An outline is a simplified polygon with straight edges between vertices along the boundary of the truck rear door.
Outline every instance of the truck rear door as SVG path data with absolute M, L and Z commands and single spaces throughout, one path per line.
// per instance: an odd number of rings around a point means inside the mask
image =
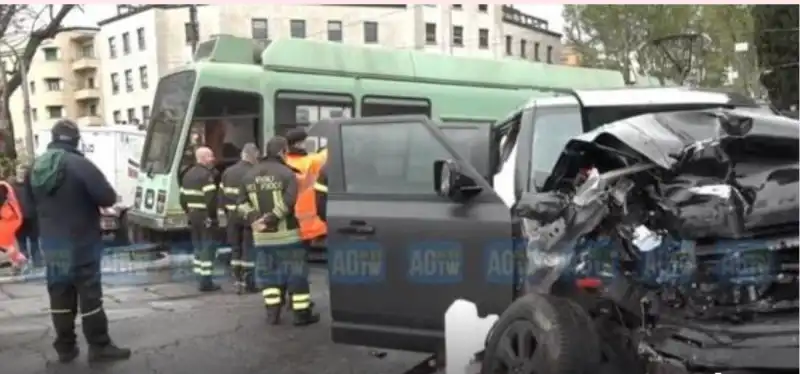
M 388 116 L 342 120 L 327 134 L 329 151 L 328 258 L 333 341 L 340 343 L 425 352 L 437 352 L 443 345 L 444 312 L 455 300 L 461 298 L 476 302 L 481 314 L 502 312 L 513 299 L 513 270 L 507 265 L 512 256 L 510 215 L 508 209 L 486 181 L 439 128 L 440 124 L 422 116 Z M 434 188 L 434 161 L 445 159 L 459 160 L 484 189 L 480 195 L 466 203 L 457 203 L 437 195 Z M 470 147 L 470 158 L 489 157 L 489 147 Z

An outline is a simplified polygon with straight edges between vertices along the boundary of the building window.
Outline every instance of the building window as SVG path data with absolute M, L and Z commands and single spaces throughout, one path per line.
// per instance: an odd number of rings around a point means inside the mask
M 436 30 L 436 24 L 434 23 L 426 23 L 425 26 L 425 40 L 426 44 L 431 45 L 435 45 L 437 41 Z
M 453 4 L 452 7 L 453 10 L 459 10 L 459 11 L 463 9 L 463 8 L 462 4 Z
M 142 89 L 148 89 L 149 86 L 148 81 L 148 76 L 147 67 L 145 66 L 140 66 L 139 69 L 140 81 L 140 85 Z
M 31 108 L 30 111 L 30 113 L 32 121 L 38 121 L 38 112 L 37 108 Z
M 452 30 L 453 30 L 452 44 L 455 46 L 459 46 L 459 47 L 464 45 L 463 34 L 463 27 L 461 26 L 453 26 Z
M 527 45 L 527 41 L 523 39 L 521 39 L 520 42 L 520 56 L 523 58 L 527 58 L 527 54 L 526 49 Z
M 548 64 L 552 64 L 553 60 L 552 59 L 552 55 L 553 47 L 551 46 L 547 46 L 547 62 Z
M 364 28 L 364 44 L 371 44 L 378 43 L 379 36 L 378 27 L 378 23 L 370 21 L 365 21 L 363 26 Z
M 63 117 L 63 106 L 47 106 L 46 109 L 48 113 L 48 118 L 51 119 L 59 119 Z
M 88 108 L 88 114 L 91 116 L 97 116 L 97 104 L 90 104 Z
M 487 13 L 488 11 L 488 4 L 478 4 L 478 11 L 483 13 Z
M 144 28 L 137 28 L 136 32 L 137 34 L 137 40 L 138 48 L 141 52 L 142 51 L 146 49 L 146 43 L 145 39 Z
M 55 61 L 59 60 L 59 49 L 55 47 L 47 47 L 42 49 L 44 56 L 45 60 L 48 61 Z
M 110 76 L 111 78 L 112 94 L 117 94 L 119 93 L 120 85 L 118 73 L 112 73 Z
M 262 40 L 268 39 L 268 20 L 264 18 L 255 18 L 251 20 L 251 34 L 253 39 Z
M 91 42 L 86 44 L 82 45 L 80 51 L 80 57 L 83 58 L 94 58 L 95 56 L 94 50 L 94 46 Z
M 132 70 L 127 68 L 124 72 L 125 83 L 126 87 L 126 92 L 133 92 L 133 87 L 134 87 L 133 83 Z
M 127 110 L 127 117 L 128 123 L 132 124 L 136 122 L 135 108 L 130 108 L 128 109 Z
M 117 56 L 116 46 L 115 37 L 109 37 L 108 39 L 109 57 L 112 59 L 116 58 Z
M 535 42 L 534 45 L 534 60 L 536 61 L 540 61 L 540 44 L 539 42 Z
M 45 78 L 44 80 L 48 91 L 61 91 L 62 89 L 62 80 L 58 78 Z
M 479 48 L 483 49 L 487 49 L 489 44 L 489 30 L 485 28 L 481 28 L 480 30 L 479 28 Z
M 115 124 L 118 124 L 122 122 L 121 113 L 121 111 L 119 110 L 114 110 L 113 113 L 113 119 Z
M 86 81 L 86 87 L 90 89 L 92 89 L 96 88 L 95 85 L 95 81 L 94 77 L 88 77 Z
M 29 93 L 31 94 L 35 94 L 36 92 L 36 88 L 35 81 L 30 81 L 29 88 L 30 86 Z
M 341 21 L 328 21 L 327 26 L 328 40 L 331 41 L 341 42 L 343 40 L 342 23 Z
M 290 36 L 293 38 L 297 38 L 304 39 L 306 36 L 306 20 L 290 20 Z
M 513 39 L 511 35 L 506 35 L 505 38 L 505 44 L 506 54 L 510 56 L 511 54 L 512 56 L 512 45 Z
M 130 36 L 128 32 L 124 32 L 122 35 L 122 41 L 123 47 L 122 45 L 123 50 L 123 54 L 126 55 L 130 54 Z
M 141 110 L 142 114 L 143 123 L 145 123 L 149 122 L 150 114 L 150 107 L 145 105 L 146 106 L 142 106 Z

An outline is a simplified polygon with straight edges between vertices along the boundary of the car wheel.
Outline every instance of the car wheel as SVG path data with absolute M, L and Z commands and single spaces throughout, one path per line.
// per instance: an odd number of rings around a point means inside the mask
M 599 341 L 588 316 L 581 307 L 569 300 L 549 295 L 529 294 L 514 301 L 501 316 L 492 331 L 487 343 L 482 362 L 482 374 L 520 374 L 537 373 L 560 374 L 581 374 L 593 372 L 600 358 Z

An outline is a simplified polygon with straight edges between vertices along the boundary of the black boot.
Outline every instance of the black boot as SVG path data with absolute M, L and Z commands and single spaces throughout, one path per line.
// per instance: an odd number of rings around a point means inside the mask
M 70 350 L 64 351 L 60 351 L 57 353 L 59 362 L 64 363 L 69 363 L 73 361 L 78 357 L 80 352 L 79 348 L 76 346 Z
M 272 325 L 276 325 L 280 324 L 280 322 L 281 312 L 282 308 L 278 306 L 279 307 L 267 307 L 267 320 L 268 324 Z
M 104 346 L 90 346 L 89 349 L 88 362 L 106 362 L 124 360 L 130 359 L 131 354 L 131 350 L 126 348 L 121 348 L 116 346 L 112 343 Z
M 306 326 L 314 324 L 320 322 L 320 314 L 316 313 L 310 308 L 308 309 L 294 312 L 294 316 L 293 323 L 296 326 Z
M 217 285 L 218 284 L 213 283 L 210 276 L 201 278 L 198 290 L 201 292 L 212 292 L 217 291 L 221 289 L 221 286 Z
M 246 272 L 243 277 L 243 289 L 244 293 L 250 294 L 259 292 L 259 291 L 255 284 L 254 279 L 252 272 Z

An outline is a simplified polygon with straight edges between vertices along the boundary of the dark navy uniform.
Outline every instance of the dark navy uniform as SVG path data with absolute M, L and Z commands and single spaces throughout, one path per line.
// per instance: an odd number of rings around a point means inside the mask
M 213 241 L 213 232 L 218 226 L 217 210 L 218 206 L 218 191 L 216 183 L 216 171 L 210 167 L 197 164 L 188 169 L 183 177 L 180 192 L 180 202 L 182 207 L 187 214 L 191 231 L 191 238 L 194 251 L 194 273 L 198 278 L 200 291 L 212 291 L 220 288 L 212 282 L 213 268 L 216 253 Z
M 228 243 L 232 250 L 231 269 L 237 283 L 237 288 L 241 291 L 253 292 L 255 288 L 254 281 L 255 256 L 252 250 L 252 233 L 249 226 L 245 224 L 238 210 L 237 201 L 245 174 L 254 166 L 251 162 L 241 160 L 224 171 L 221 178 L 220 189 L 220 204 L 226 213 L 227 221 L 226 231 Z
M 50 309 L 56 335 L 54 346 L 61 362 L 73 361 L 79 354 L 75 332 L 75 320 L 79 312 L 82 319 L 82 328 L 89 347 L 89 361 L 99 361 L 125 359 L 131 355 L 130 350 L 116 347 L 109 338 L 107 317 L 103 307 L 101 261 L 103 250 L 99 208 L 113 206 L 117 200 L 117 194 L 99 169 L 77 149 L 80 137 L 78 126 L 69 120 L 60 120 L 52 128 L 52 140 L 45 153 L 36 158 L 25 187 L 27 208 L 34 212 L 39 226 L 41 245 L 45 255 L 47 286 L 50 299 Z
M 299 225 L 294 213 L 294 207 L 298 193 L 298 184 L 294 170 L 285 163 L 277 154 L 266 158 L 253 167 L 245 176 L 243 180 L 244 188 L 240 191 L 239 208 L 247 222 L 251 224 L 255 248 L 257 253 L 256 266 L 257 281 L 262 288 L 262 293 L 271 323 L 275 324 L 279 321 L 284 292 L 290 296 L 295 325 L 305 325 L 317 322 L 320 317 L 313 313 L 308 279 L 307 254 L 299 235 Z M 270 150 L 268 143 L 268 155 Z

